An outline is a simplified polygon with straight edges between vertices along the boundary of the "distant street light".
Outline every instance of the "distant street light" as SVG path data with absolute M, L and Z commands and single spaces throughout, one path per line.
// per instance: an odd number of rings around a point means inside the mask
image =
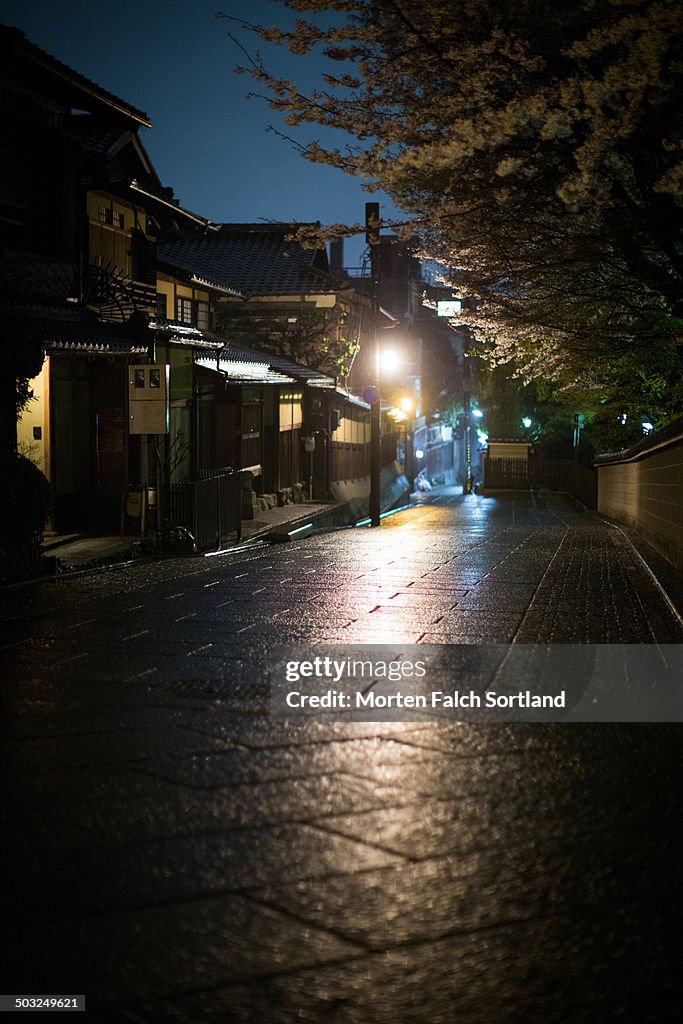
M 525 429 L 529 429 L 532 425 L 532 419 L 529 417 L 524 417 L 522 420 L 522 425 Z
M 392 374 L 396 373 L 400 368 L 403 361 L 400 354 L 395 350 L 390 349 L 388 350 L 383 350 L 381 354 L 381 364 L 380 368 L 383 375 Z

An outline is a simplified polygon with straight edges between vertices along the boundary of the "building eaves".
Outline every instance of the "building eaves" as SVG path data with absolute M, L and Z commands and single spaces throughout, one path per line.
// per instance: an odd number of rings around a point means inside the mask
M 174 212 L 209 230 L 217 230 L 217 226 L 210 221 L 190 211 L 183 208 L 177 203 L 153 191 L 148 188 L 144 188 L 136 179 L 132 179 L 129 184 L 131 190 L 144 196 L 168 208 Z
M 168 274 L 170 276 L 201 288 L 213 290 L 227 296 L 234 298 L 246 298 L 240 292 L 233 288 L 229 288 L 218 282 L 187 271 L 182 270 L 158 258 L 157 261 L 157 269 Z
M 365 410 L 370 410 L 371 406 L 358 396 L 344 388 L 337 386 L 335 389 L 335 393 L 349 403 Z
M 379 304 L 378 310 L 380 314 L 390 321 L 392 325 L 397 325 L 401 322 L 400 318 L 395 315 L 388 310 L 383 306 Z
M 86 168 L 95 161 L 103 161 L 107 171 L 117 182 L 124 181 L 128 184 L 134 172 L 130 169 L 130 153 L 126 159 L 128 147 L 134 152 L 139 171 L 145 177 L 145 187 L 158 194 L 163 188 L 149 156 L 134 126 L 117 126 L 101 115 L 79 114 L 71 117 L 69 127 L 80 139 L 83 152 L 86 158 Z
M 141 126 L 152 127 L 148 115 L 97 84 L 28 40 L 25 34 L 17 28 L 6 26 L 0 26 L 0 32 L 2 36 L 2 49 L 6 65 L 16 59 L 23 57 L 31 64 L 38 66 L 59 80 L 69 89 L 91 98 L 96 104 L 105 106 L 110 110 Z
M 10 334 L 19 338 L 29 337 L 46 351 L 67 351 L 93 354 L 102 353 L 145 354 L 148 350 L 146 344 L 122 325 L 105 323 L 83 313 L 51 307 L 25 305 L 4 312 L 5 322 L 11 324 Z
M 314 369 L 300 365 L 289 359 L 272 353 L 263 352 L 235 342 L 225 341 L 222 356 L 228 359 L 236 359 L 249 362 L 267 362 L 273 371 L 283 374 L 292 379 L 312 387 L 334 388 L 336 382 L 333 378 Z
M 237 290 L 208 279 L 203 278 L 199 275 L 191 274 L 188 279 L 192 284 L 216 290 L 236 298 L 243 298 L 242 293 Z
M 336 382 L 334 378 L 317 370 L 308 367 L 302 366 L 286 358 L 275 355 L 268 355 L 273 367 L 279 369 L 283 372 L 290 374 L 300 381 L 312 386 L 327 388 L 335 388 Z
M 143 345 L 128 341 L 118 340 L 110 338 L 98 339 L 89 334 L 88 338 L 76 340 L 66 340 L 62 338 L 57 338 L 47 341 L 44 346 L 47 353 L 59 351 L 67 351 L 88 354 L 101 354 L 105 355 L 112 354 L 135 355 L 143 356 L 147 354 L 147 348 Z
M 221 350 L 225 344 L 225 340 L 208 332 L 202 331 L 195 327 L 175 321 L 155 318 L 148 323 L 148 328 L 165 341 L 172 344 L 186 347 L 208 349 L 215 351 Z
M 297 382 L 293 378 L 272 369 L 266 361 L 257 362 L 250 359 L 228 358 L 223 353 L 217 358 L 213 358 L 203 355 L 197 357 L 196 361 L 199 366 L 221 373 L 227 380 L 236 383 L 263 384 L 292 384 Z

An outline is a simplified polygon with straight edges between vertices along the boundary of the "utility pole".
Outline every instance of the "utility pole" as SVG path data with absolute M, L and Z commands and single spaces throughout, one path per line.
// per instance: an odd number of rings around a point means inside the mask
M 472 489 L 471 450 L 471 413 L 470 394 L 469 390 L 464 392 L 464 433 L 465 455 L 465 477 L 463 491 L 464 494 L 470 494 Z
M 471 364 L 466 347 L 463 356 L 463 387 L 464 391 L 463 400 L 464 411 L 463 432 L 465 463 L 465 473 L 463 487 L 463 494 L 470 494 L 472 490 L 471 438 L 471 404 L 472 370 Z
M 380 523 L 381 455 L 381 402 L 379 385 L 380 363 L 380 352 L 378 322 L 379 307 L 378 292 L 380 277 L 380 223 L 378 203 L 365 203 L 366 241 L 370 247 L 372 329 L 374 342 L 375 370 L 377 383 L 366 390 L 366 397 L 369 402 L 371 411 L 370 464 L 370 485 L 369 514 L 371 527 L 378 527 Z

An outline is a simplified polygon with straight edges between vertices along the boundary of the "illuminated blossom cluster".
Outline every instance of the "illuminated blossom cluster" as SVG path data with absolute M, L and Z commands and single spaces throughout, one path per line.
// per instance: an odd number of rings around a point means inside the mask
M 335 147 L 313 139 L 300 145 L 305 157 L 363 176 L 369 189 L 384 189 L 407 214 L 403 230 L 416 236 L 424 253 L 453 268 L 452 280 L 472 297 L 466 321 L 493 361 L 513 360 L 525 375 L 552 375 L 568 387 L 606 392 L 637 366 L 651 366 L 654 351 L 671 377 L 665 414 L 683 410 L 681 339 L 683 124 L 680 89 L 683 66 L 683 8 L 678 0 L 592 0 L 562 5 L 526 0 L 335 0 L 291 0 L 283 5 L 301 14 L 290 29 L 251 27 L 265 41 L 287 47 L 297 56 L 321 51 L 328 60 L 319 87 L 304 91 L 294 81 L 274 78 L 258 57 L 247 68 L 291 126 L 333 127 L 344 133 L 344 144 Z

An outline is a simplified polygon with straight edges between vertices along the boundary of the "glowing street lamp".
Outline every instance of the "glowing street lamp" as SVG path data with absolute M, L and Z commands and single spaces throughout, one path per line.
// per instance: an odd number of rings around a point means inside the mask
M 381 363 L 380 367 L 382 375 L 391 375 L 397 373 L 401 366 L 403 361 L 400 354 L 396 350 L 386 349 L 381 352 Z

